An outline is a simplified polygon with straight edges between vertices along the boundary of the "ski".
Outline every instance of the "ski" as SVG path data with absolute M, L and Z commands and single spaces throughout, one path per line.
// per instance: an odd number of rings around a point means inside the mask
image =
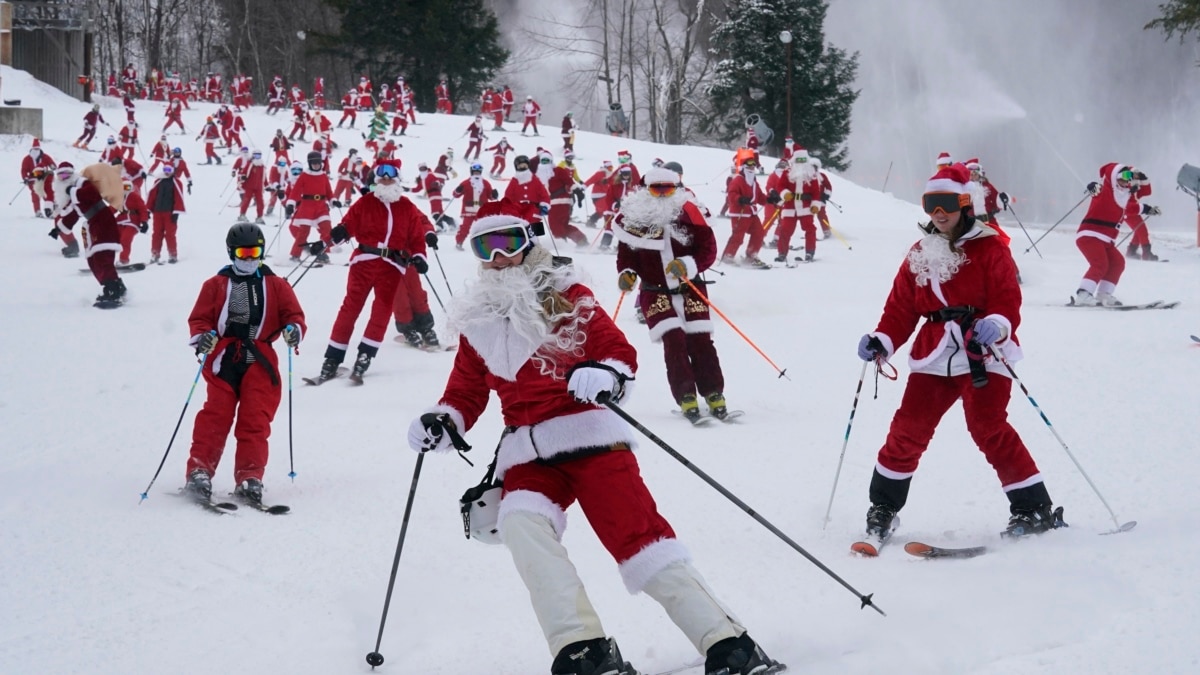
M 146 263 L 131 263 L 133 264 L 121 265 L 115 265 L 116 272 L 135 272 L 144 270 L 147 266 Z M 82 274 L 92 274 L 92 270 L 89 268 L 80 268 L 79 271 Z
M 430 353 L 447 352 L 451 352 L 457 350 L 457 344 L 449 344 L 433 346 L 424 345 L 420 346 L 415 346 L 408 342 L 403 335 L 397 335 L 392 339 L 398 343 L 416 349 Z
M 1200 343 L 1200 336 L 1194 335 L 1190 335 L 1191 340 L 1192 340 L 1197 343 Z
M 921 542 L 912 541 L 904 544 L 904 549 L 908 554 L 925 559 L 950 558 L 966 559 L 975 557 L 985 554 L 988 550 L 986 546 L 954 548 L 947 548 L 929 545 Z
M 254 510 L 273 515 L 282 515 L 290 512 L 290 507 L 285 505 L 267 505 L 260 502 L 256 502 L 234 492 L 229 495 L 233 497 L 241 504 Z
M 101 309 L 115 309 L 120 307 L 123 305 L 123 301 L 119 300 L 109 300 L 97 300 L 93 303 L 93 307 Z
M 329 380 L 321 380 L 319 376 L 313 378 L 303 377 L 302 380 L 305 384 L 313 386 L 319 386 Z M 335 374 L 332 379 L 343 376 L 349 369 L 343 366 L 339 366 Z
M 688 663 L 665 670 L 657 671 L 650 675 L 677 675 L 688 671 L 695 668 L 702 668 L 705 664 L 705 657 L 700 657 Z
M 852 553 L 855 553 L 863 557 L 877 557 L 884 547 L 891 539 L 900 525 L 899 517 L 894 515 L 889 532 L 884 537 L 867 533 L 864 539 L 852 543 L 850 548 Z
M 1145 310 L 1156 309 L 1171 309 L 1177 307 L 1181 301 L 1156 301 L 1148 303 L 1136 304 L 1128 304 L 1111 306 L 1097 305 L 1081 305 L 1076 303 L 1074 297 L 1071 297 L 1065 306 L 1075 308 L 1095 309 L 1121 311 Z
M 705 426 L 713 420 L 714 418 L 706 416 L 701 416 L 694 418 L 689 418 L 683 414 L 682 410 L 678 409 L 672 409 L 671 412 L 676 415 L 682 417 L 691 423 L 695 427 L 700 427 Z
M 238 506 L 230 502 L 214 502 L 211 497 L 205 499 L 191 493 L 185 488 L 181 488 L 173 494 L 191 502 L 211 512 L 219 514 L 227 514 L 238 510 Z
M 744 411 L 738 410 L 728 410 L 725 415 L 726 416 L 721 417 L 713 415 L 712 417 L 724 423 L 730 424 L 734 423 L 745 414 Z

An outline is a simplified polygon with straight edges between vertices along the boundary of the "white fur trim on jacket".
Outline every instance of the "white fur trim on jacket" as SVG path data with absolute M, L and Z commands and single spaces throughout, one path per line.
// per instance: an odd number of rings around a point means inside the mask
M 449 415 L 452 421 L 460 434 L 465 433 L 466 427 L 463 415 L 461 412 L 451 406 L 440 403 L 429 408 L 422 413 L 445 414 Z M 438 450 L 438 452 L 449 452 L 453 450 L 453 445 L 448 444 L 444 450 Z
M 880 332 L 872 332 L 867 334 L 871 337 L 878 338 L 885 348 L 887 352 L 886 356 L 889 358 L 895 353 L 895 348 L 893 340 L 887 334 Z
M 686 271 L 686 277 L 689 279 L 695 278 L 698 274 L 698 268 L 694 256 L 684 256 L 677 258 L 684 263 Z
M 509 468 L 539 459 L 547 459 L 579 449 L 625 443 L 632 449 L 636 446 L 632 428 L 608 408 L 598 408 L 552 418 L 532 426 L 522 426 L 504 436 L 499 450 L 495 475 L 501 480 Z
M 632 594 L 640 593 L 653 577 L 667 567 L 678 562 L 691 562 L 691 555 L 685 546 L 676 539 L 664 538 L 651 543 L 628 559 L 619 563 L 619 570 L 627 590 Z
M 567 523 L 566 513 L 555 503 L 543 494 L 528 490 L 517 490 L 503 495 L 497 517 L 497 528 L 502 539 L 505 519 L 514 512 L 524 512 L 542 516 L 549 520 L 557 540 L 561 542 Z
M 624 388 L 620 398 L 613 400 L 617 403 L 623 403 L 629 401 L 635 382 L 635 375 L 633 369 L 627 364 L 618 360 L 612 359 L 602 359 L 600 363 L 612 368 L 621 374 L 625 376 L 626 380 L 624 384 Z

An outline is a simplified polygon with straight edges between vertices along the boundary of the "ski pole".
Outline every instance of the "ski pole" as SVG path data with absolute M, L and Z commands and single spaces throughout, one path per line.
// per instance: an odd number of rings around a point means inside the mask
M 774 223 L 780 216 L 783 210 L 782 206 L 777 206 L 775 210 L 767 221 L 763 226 L 764 235 Z
M 288 433 L 289 455 L 289 471 L 288 476 L 293 482 L 297 474 L 294 470 L 293 433 L 293 349 L 287 348 L 288 366 Z
M 1033 245 L 1032 247 L 1038 255 L 1040 259 L 1043 257 L 1039 250 L 1036 248 L 1036 244 L 1034 243 L 1032 238 L 1015 212 L 1011 204 L 1006 204 L 1007 209 L 1012 213 L 1014 218 L 1018 223 L 1022 230 Z
M 26 185 L 23 181 L 17 192 L 13 197 L 7 204 L 11 206 L 17 197 L 24 191 Z
M 1121 524 L 1115 513 L 1052 424 L 1030 393 L 1009 362 L 1000 352 L 989 346 L 989 351 L 991 355 L 1002 363 L 1012 378 L 1017 383 L 1045 424 L 1062 447 L 1075 466 L 1109 513 L 1117 528 L 1116 532 L 1127 531 L 1136 525 L 1136 520 Z
M 825 202 L 837 209 L 839 213 L 843 213 L 843 208 L 838 204 L 832 200 L 830 199 Z
M 298 264 L 297 267 L 304 266 L 304 270 L 295 281 L 290 283 L 293 289 L 294 289 L 311 269 L 318 264 L 318 256 L 309 254 L 310 256 Z M 305 265 L 306 260 L 308 264 Z M 287 276 L 290 277 L 291 273 Z
M 848 248 L 848 250 L 853 250 L 851 246 L 838 231 L 837 229 L 833 228 L 828 219 L 829 218 L 825 218 L 820 222 L 833 233 L 836 238 Z
M 628 291 L 622 290 L 615 308 L 612 314 L 611 319 L 615 322 Z
M 164 465 L 182 422 L 184 416 L 189 405 L 197 384 L 202 374 L 205 362 L 207 358 L 208 354 L 201 354 L 199 361 L 199 366 L 188 395 L 165 452 L 155 473 L 150 482 L 140 496 L 139 504 L 148 498 L 148 493 L 159 475 Z M 215 335 L 216 331 L 210 331 L 210 333 Z
M 885 175 L 885 179 L 883 183 L 883 186 L 880 191 L 886 193 L 886 187 L 888 183 L 890 176 L 891 171 L 894 163 L 894 160 L 889 161 L 889 166 L 887 171 Z
M 281 216 L 279 224 L 277 226 L 277 232 L 264 252 L 264 258 L 269 256 L 270 251 L 279 237 L 284 227 L 282 221 L 283 214 L 281 211 Z M 294 216 L 288 223 L 289 228 L 293 219 L 294 221 Z
M 218 196 L 219 198 L 224 196 L 229 187 L 232 183 L 234 179 L 235 175 L 232 171 L 230 178 L 227 182 Z
M 421 452 L 418 456 L 415 464 L 409 492 L 402 521 L 401 528 L 391 571 L 374 651 L 367 654 L 366 661 L 373 668 L 384 664 L 384 658 L 379 651 L 386 621 L 407 529 L 425 453 Z
M 862 368 L 855 393 L 844 438 L 843 444 L 839 458 L 827 509 L 822 526 L 824 530 L 829 521 L 833 502 L 850 436 L 851 430 L 865 377 L 870 361 L 865 361 Z
M 439 295 L 436 290 L 433 284 L 429 279 L 428 274 L 421 274 L 430 290 L 433 294 L 437 302 L 441 308 L 444 314 L 445 312 L 445 306 L 441 300 Z
M 1145 221 L 1143 218 L 1142 221 L 1128 233 L 1119 241 L 1114 245 L 1119 248 L 1135 233 L 1140 229 L 1145 228 Z M 1147 216 L 1153 215 L 1155 214 L 1147 214 Z
M 615 403 L 610 400 L 607 392 L 602 392 L 597 402 L 603 404 L 732 502 L 748 515 L 855 595 L 861 602 L 861 609 L 869 606 L 885 617 L 886 613 L 875 605 L 872 600 L 873 594 L 863 595 L 847 582 L 726 488 L 649 430 Z
M 791 380 L 786 375 L 786 369 L 781 369 L 718 308 L 695 286 L 691 280 L 681 276 L 680 280 L 684 282 L 706 305 L 714 311 L 741 337 L 753 348 L 773 367 L 779 372 L 779 377 L 785 378 Z
M 1092 197 L 1091 193 L 1089 191 L 1085 196 L 1045 232 L 1037 240 L 1032 243 L 1031 247 L 1025 249 L 1025 253 L 1027 253 L 1035 248 L 1037 243 L 1039 242 L 1068 217 L 1086 200 Z
M 431 246 L 434 252 L 435 258 L 447 289 L 451 297 L 453 297 L 452 287 L 449 283 L 443 266 L 440 260 L 440 256 L 438 252 L 438 247 L 436 246 L 437 240 L 437 235 L 434 233 L 427 233 L 426 237 L 428 245 L 430 235 L 433 236 L 434 245 Z

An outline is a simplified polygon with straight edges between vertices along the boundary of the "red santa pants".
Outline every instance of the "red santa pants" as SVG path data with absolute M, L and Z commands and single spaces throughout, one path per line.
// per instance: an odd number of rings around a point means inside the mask
M 137 227 L 126 225 L 122 225 L 119 232 L 120 242 L 122 248 L 119 257 L 119 263 L 123 265 L 129 264 L 130 258 L 131 245 L 134 238 L 138 231 Z
M 249 478 L 262 479 L 268 459 L 268 441 L 272 421 L 281 399 L 281 385 L 272 383 L 267 369 L 261 364 L 252 364 L 245 373 L 236 392 L 230 384 L 211 372 L 215 360 L 210 358 L 204 367 L 204 377 L 207 383 L 207 399 L 203 407 L 196 415 L 187 473 L 195 469 L 203 469 L 213 477 L 221 458 L 231 426 L 237 442 L 234 469 L 234 479 L 238 484 Z
M 258 218 L 262 218 L 264 209 L 264 203 L 262 189 L 258 190 L 247 190 L 242 193 L 240 208 L 240 215 L 245 216 L 249 206 L 253 202 L 256 207 L 256 214 Z
M 431 215 L 433 216 L 432 220 L 437 227 L 437 218 L 443 214 L 443 202 L 441 198 L 441 192 L 433 194 L 427 194 Z
M 424 290 L 421 281 L 421 275 L 412 266 L 408 266 L 402 277 L 402 281 L 395 294 L 393 306 L 393 314 L 395 321 L 401 324 L 409 324 L 413 322 L 415 315 L 426 314 L 430 313 L 427 294 Z
M 398 133 L 402 133 L 406 132 L 408 122 L 402 114 L 396 114 L 393 118 L 391 133 L 394 135 Z
M 657 510 L 656 504 L 642 478 L 633 452 L 626 450 L 613 450 L 557 464 L 528 463 L 509 468 L 504 477 L 504 494 L 524 489 L 541 494 L 565 511 L 577 500 L 584 514 L 600 541 L 618 563 L 623 563 L 656 541 L 663 539 L 675 539 L 675 534 L 669 523 Z
M 502 173 L 506 167 L 506 160 L 504 156 L 498 154 L 494 156 L 493 164 L 490 171 L 491 175 L 498 175 Z
M 498 109 L 493 112 L 494 126 L 497 129 L 502 129 L 502 125 L 504 120 L 503 109 Z
M 167 121 L 164 125 L 163 129 L 164 133 L 172 124 L 178 125 L 181 131 L 186 131 L 180 116 L 175 115 L 173 116 L 169 116 Z
M 829 224 L 829 220 L 827 214 L 826 209 L 823 205 L 820 209 L 818 219 L 821 224 L 822 231 L 827 235 L 831 233 L 831 228 Z
M 87 125 L 85 124 L 83 132 L 76 142 L 81 145 L 87 145 L 95 137 L 96 127 L 93 125 Z
M 308 225 L 297 225 L 291 224 L 288 229 L 294 238 L 294 242 L 290 252 L 290 257 L 299 257 L 303 254 L 304 249 L 308 242 L 308 237 L 312 227 Z
M 306 124 L 304 120 L 299 120 L 294 122 L 288 137 L 290 139 L 294 139 L 297 133 L 299 135 L 299 140 L 304 141 L 305 137 Z
M 588 239 L 579 229 L 570 224 L 570 216 L 572 208 L 570 204 L 553 204 L 547 216 L 547 221 L 550 233 L 554 238 L 568 239 L 580 246 L 588 245 Z
M 353 183 L 349 180 L 339 178 L 336 183 L 334 193 L 332 198 L 341 200 L 344 195 L 343 204 L 348 205 L 353 195 Z
M 1125 267 L 1124 257 L 1112 242 L 1095 237 L 1087 236 L 1081 236 L 1076 239 L 1077 247 L 1089 263 L 1089 267 L 1083 278 L 1093 283 L 1108 282 L 1115 286 L 1119 281 Z M 1085 289 L 1093 292 L 1095 289 Z
M 799 216 L 800 226 L 804 233 L 805 250 L 806 254 L 815 252 L 816 242 L 816 225 L 814 216 L 811 212 L 806 215 Z
M 156 257 L 160 255 L 164 238 L 170 256 L 177 256 L 176 236 L 178 215 L 170 212 L 152 212 L 152 230 L 151 253 Z
M 103 250 L 91 253 L 87 258 L 87 263 L 89 268 L 97 282 L 103 285 L 107 282 L 115 280 L 118 278 L 114 263 L 116 255 L 116 251 L 110 250 Z
M 236 148 L 240 148 L 242 144 L 239 133 L 235 131 L 229 131 L 226 136 L 226 142 L 228 150 L 228 154 L 233 154 Z
M 1006 418 L 1012 385 L 1011 379 L 992 373 L 985 387 L 975 389 L 968 374 L 951 377 L 912 372 L 909 377 L 901 403 L 892 421 L 888 436 L 878 455 L 878 462 L 881 467 L 897 474 L 911 474 L 916 471 L 921 456 L 926 449 L 940 420 L 948 409 L 961 397 L 968 431 L 1005 487 L 1016 485 L 1036 475 L 1038 469 L 1028 450 Z
M 1148 232 L 1148 229 L 1143 221 L 1131 223 L 1133 229 L 1129 244 L 1132 247 L 1147 246 L 1151 245 Z
M 735 257 L 747 233 L 749 236 L 749 243 L 746 250 L 746 257 L 755 259 L 762 247 L 765 234 L 760 221 L 757 215 L 745 215 L 731 214 L 732 232 L 723 253 L 723 257 Z
M 470 141 L 467 149 L 463 157 L 465 159 L 471 159 L 471 153 L 473 149 L 475 153 L 475 159 L 478 159 L 481 151 L 482 139 L 478 140 L 474 140 Z
M 524 117 L 524 122 L 521 133 L 525 133 L 527 129 L 531 126 L 533 127 L 533 132 L 536 136 L 539 133 L 537 127 L 537 116 L 528 116 L 528 115 Z
M 456 245 L 462 246 L 476 217 L 474 214 L 469 214 L 464 213 L 460 214 L 461 220 L 455 237 Z
M 364 330 L 360 351 L 364 351 L 363 346 L 371 347 L 367 351 L 373 356 L 385 338 L 397 291 L 403 276 L 397 267 L 381 258 L 352 263 L 349 270 L 346 295 L 336 317 L 330 337 L 330 344 L 342 350 L 347 348 L 357 320 L 365 304 L 368 294 L 375 293 L 367 325 Z
M 663 334 L 662 341 L 668 381 L 674 398 L 677 402 L 681 402 L 684 395 L 697 393 L 697 388 L 702 398 L 714 393 L 721 393 L 724 389 L 724 380 L 718 356 L 710 333 L 687 333 L 678 328 L 670 330 Z
M 790 241 L 796 230 L 797 220 L 794 215 L 789 216 L 785 216 L 781 214 L 778 219 L 778 227 L 776 232 L 777 244 L 777 251 L 778 255 L 785 256 L 789 254 L 790 248 Z
M 437 111 L 444 114 L 451 114 L 452 108 L 449 99 L 439 98 L 437 101 Z

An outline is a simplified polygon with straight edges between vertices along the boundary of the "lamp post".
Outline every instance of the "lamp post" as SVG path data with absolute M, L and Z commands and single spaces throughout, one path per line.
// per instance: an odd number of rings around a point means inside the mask
M 792 66 L 792 43 L 793 37 L 790 31 L 784 30 L 779 34 L 779 38 L 786 48 L 787 69 L 786 78 L 786 125 L 788 137 L 791 135 L 791 88 Z

